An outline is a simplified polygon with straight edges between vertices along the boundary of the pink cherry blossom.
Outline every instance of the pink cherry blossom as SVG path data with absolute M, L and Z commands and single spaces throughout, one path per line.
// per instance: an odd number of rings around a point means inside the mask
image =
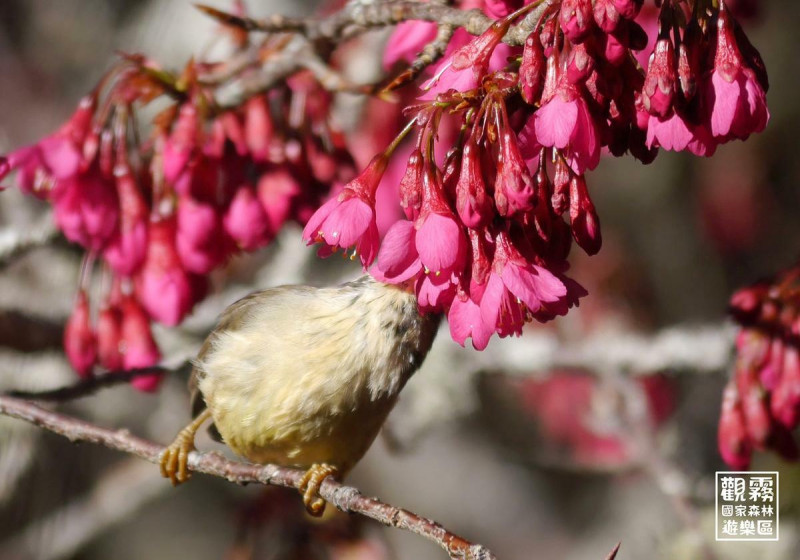
M 467 295 L 463 294 L 454 298 L 447 316 L 451 335 L 454 340 L 463 346 L 467 338 L 471 338 L 473 347 L 480 351 L 486 348 L 491 337 L 494 333 L 494 328 L 485 324 L 481 316 L 480 306 Z
M 706 95 L 711 114 L 710 125 L 713 136 L 732 137 L 744 139 L 754 132 L 761 132 L 765 127 L 770 117 L 766 102 L 766 94 L 753 69 L 746 66 L 735 37 L 733 23 L 723 1 L 721 2 L 718 21 L 717 40 L 717 47 L 711 79 L 706 88 Z
M 318 242 L 324 243 L 319 255 L 326 256 L 339 249 L 345 249 L 354 246 L 365 269 L 373 262 L 378 251 L 379 239 L 374 207 L 376 190 L 385 170 L 388 159 L 385 154 L 378 154 L 358 177 L 346 185 L 342 191 L 318 209 L 305 226 L 303 236 L 309 245 Z
M 580 174 L 596 167 L 599 162 L 601 145 L 599 128 L 585 100 L 568 80 L 561 78 L 554 94 L 531 118 L 535 131 L 535 137 L 542 146 L 554 147 L 561 150 L 575 173 Z
M 651 115 L 648 121 L 646 143 L 647 147 L 660 147 L 667 150 L 680 151 L 687 150 L 699 156 L 711 156 L 715 152 L 717 143 L 711 135 L 709 130 L 701 125 L 694 125 L 689 122 L 678 111 L 674 111 L 670 117 L 664 119 Z
M 377 257 L 376 264 L 372 268 L 370 272 L 375 278 L 381 281 L 394 284 L 402 283 L 414 277 L 422 271 L 422 267 L 416 247 L 415 241 L 417 233 L 413 223 L 406 220 L 399 220 L 389 228 L 381 244 Z

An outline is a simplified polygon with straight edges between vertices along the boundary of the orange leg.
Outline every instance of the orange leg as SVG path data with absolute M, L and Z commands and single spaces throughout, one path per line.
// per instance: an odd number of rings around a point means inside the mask
M 187 481 L 191 476 L 191 472 L 187 469 L 188 456 L 190 452 L 196 449 L 194 445 L 194 440 L 196 433 L 203 423 L 211 417 L 211 410 L 205 409 L 202 413 L 197 416 L 191 423 L 181 430 L 176 438 L 173 442 L 163 453 L 160 459 L 160 467 L 162 476 L 169 478 L 174 486 Z
M 318 494 L 320 486 L 326 477 L 330 476 L 337 477 L 339 472 L 336 467 L 326 464 L 314 464 L 306 472 L 299 483 L 298 488 L 303 497 L 303 502 L 308 513 L 313 516 L 318 517 L 322 515 L 324 511 L 326 503 Z

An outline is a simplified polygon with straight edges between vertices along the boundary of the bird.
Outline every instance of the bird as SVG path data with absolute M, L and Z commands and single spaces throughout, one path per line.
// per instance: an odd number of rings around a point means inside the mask
M 420 312 L 414 295 L 409 286 L 385 284 L 368 275 L 333 287 L 285 285 L 254 292 L 228 306 L 205 341 L 194 361 L 189 383 L 193 419 L 160 456 L 161 473 L 176 486 L 192 476 L 186 465 L 198 430 L 208 419 L 212 421 L 209 431 L 240 456 L 253 463 L 298 467 L 307 470 L 298 486 L 308 513 L 322 516 L 326 503 L 318 494 L 322 481 L 329 476 L 340 481 L 366 453 L 411 375 L 418 370 L 429 351 L 437 331 L 441 314 Z

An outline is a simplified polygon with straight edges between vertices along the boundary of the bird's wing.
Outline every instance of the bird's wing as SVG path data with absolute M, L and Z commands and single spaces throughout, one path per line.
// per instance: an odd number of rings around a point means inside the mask
M 205 340 L 197 356 L 197 362 L 202 362 L 211 347 L 215 334 L 221 332 L 234 331 L 239 329 L 245 321 L 250 308 L 270 295 L 271 290 L 262 290 L 250 294 L 238 300 L 229 306 L 221 315 L 217 325 L 210 335 Z M 196 417 L 207 407 L 198 386 L 200 381 L 205 374 L 203 370 L 194 365 L 188 383 L 192 417 Z M 222 439 L 215 425 L 211 424 L 208 430 L 214 440 L 221 442 Z

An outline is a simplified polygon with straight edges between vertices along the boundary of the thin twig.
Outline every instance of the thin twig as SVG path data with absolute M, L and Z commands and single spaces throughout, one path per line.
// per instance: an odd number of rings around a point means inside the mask
M 151 366 L 146 368 L 137 368 L 128 370 L 110 371 L 83 380 L 75 384 L 55 389 L 40 391 L 23 391 L 17 390 L 6 393 L 10 397 L 29 400 L 62 402 L 90 395 L 101 389 L 128 382 L 138 377 L 149 375 L 172 373 L 181 368 L 170 368 L 163 366 Z
M 323 482 L 319 493 L 322 498 L 342 511 L 361 514 L 388 526 L 407 530 L 433 541 L 445 550 L 450 558 L 468 560 L 492 560 L 496 557 L 482 545 L 472 543 L 450 532 L 436 522 L 419 516 L 411 512 L 362 495 L 356 488 L 345 486 L 329 478 Z M 142 458 L 152 463 L 158 463 L 165 447 L 130 434 L 127 430 L 109 430 L 78 419 L 44 409 L 30 402 L 12 397 L 0 395 L 0 414 L 23 420 L 65 437 L 74 442 L 82 441 L 94 443 Z M 271 465 L 256 465 L 228 460 L 217 453 L 204 453 L 192 452 L 189 457 L 188 465 L 191 470 L 223 478 L 241 484 L 254 482 L 296 488 L 304 474 L 302 470 Z

